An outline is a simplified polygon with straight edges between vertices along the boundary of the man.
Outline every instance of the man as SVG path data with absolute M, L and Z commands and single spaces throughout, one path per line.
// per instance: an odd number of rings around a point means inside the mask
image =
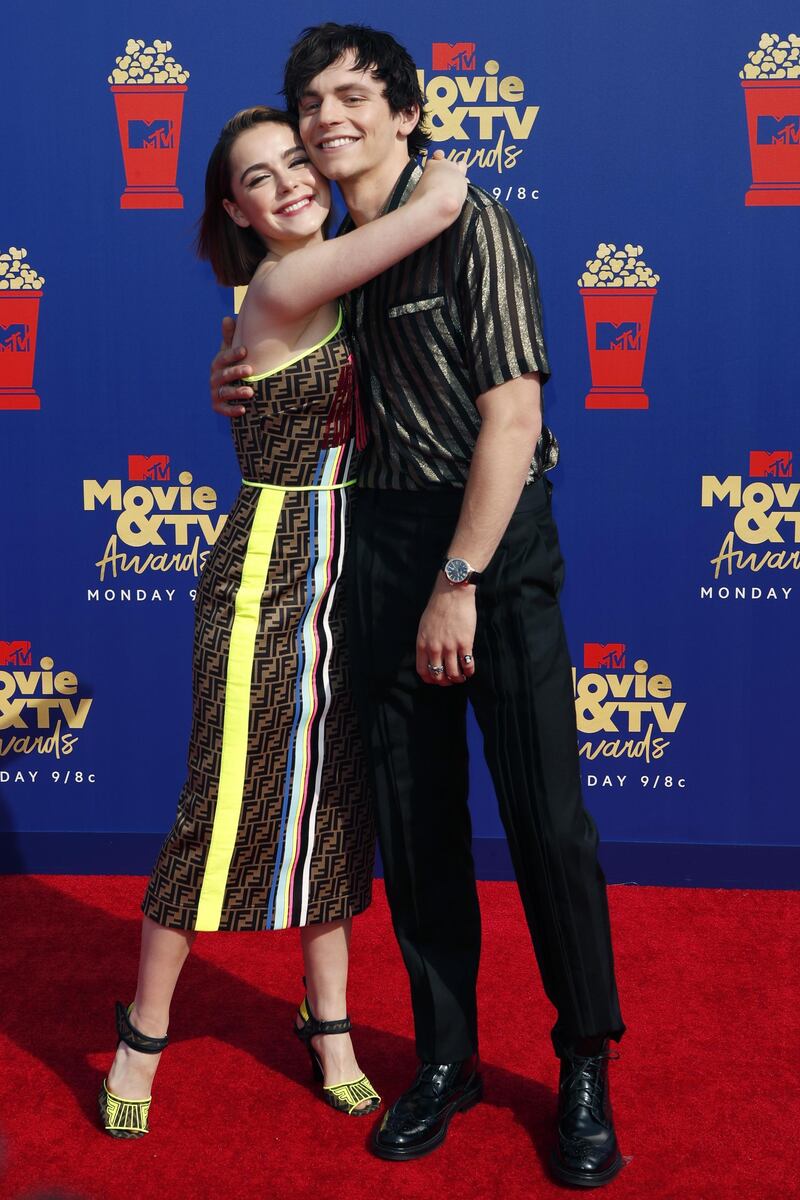
M 548 376 L 535 266 L 511 216 L 484 192 L 470 187 L 460 219 L 440 237 L 347 298 L 346 309 L 371 436 L 362 464 L 351 540 L 350 617 L 353 669 L 374 782 L 380 842 L 393 921 L 410 979 L 420 1068 L 409 1090 L 394 1103 L 373 1136 L 378 1156 L 402 1161 L 429 1152 L 444 1140 L 451 1117 L 481 1099 L 475 990 L 481 936 L 467 803 L 466 708 L 469 699 L 479 722 L 544 987 L 559 1013 L 552 1039 L 561 1063 L 558 1140 L 551 1166 L 560 1180 L 581 1187 L 606 1184 L 622 1167 L 608 1100 L 608 1043 L 624 1033 L 614 978 L 605 884 L 596 856 L 597 834 L 582 804 L 570 662 L 557 601 L 563 570 L 544 472 L 557 461 L 557 445 L 541 419 L 541 386 Z M 422 98 L 413 62 L 390 35 L 359 26 L 327 24 L 306 31 L 289 55 L 283 89 L 313 163 L 340 186 L 349 214 L 345 226 L 360 225 L 409 200 L 422 172 L 413 157 L 426 148 Z M 211 371 L 216 411 L 238 412 L 249 391 L 235 384 L 249 369 L 237 353 L 222 349 Z

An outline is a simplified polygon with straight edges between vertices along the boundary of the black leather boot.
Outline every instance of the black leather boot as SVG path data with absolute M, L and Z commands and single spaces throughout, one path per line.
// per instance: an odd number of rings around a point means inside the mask
M 373 1136 L 372 1147 L 376 1155 L 384 1159 L 402 1161 L 417 1158 L 433 1150 L 444 1141 L 450 1120 L 457 1112 L 466 1110 L 482 1098 L 482 1081 L 478 1071 L 478 1060 L 476 1054 L 467 1060 L 449 1064 L 422 1063 L 412 1085 L 389 1109 Z
M 601 1186 L 613 1179 L 624 1165 L 616 1140 L 608 1084 L 608 1043 L 604 1042 L 600 1053 L 587 1056 L 569 1053 L 561 1057 L 558 1116 L 558 1142 L 551 1158 L 552 1171 L 558 1180 L 571 1186 L 588 1188 Z

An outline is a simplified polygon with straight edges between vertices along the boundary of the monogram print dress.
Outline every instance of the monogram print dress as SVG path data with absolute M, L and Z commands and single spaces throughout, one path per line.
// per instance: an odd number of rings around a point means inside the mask
M 161 849 L 141 906 L 146 915 L 166 927 L 202 930 L 277 929 L 350 917 L 370 904 L 375 838 L 364 761 L 351 693 L 344 633 L 344 558 L 357 453 L 364 431 L 341 313 L 333 330 L 321 343 L 277 369 L 248 379 L 256 394 L 243 415 L 233 420 L 233 435 L 243 478 L 241 490 L 203 571 L 196 600 L 193 663 L 193 716 L 186 781 L 180 796 L 176 820 Z

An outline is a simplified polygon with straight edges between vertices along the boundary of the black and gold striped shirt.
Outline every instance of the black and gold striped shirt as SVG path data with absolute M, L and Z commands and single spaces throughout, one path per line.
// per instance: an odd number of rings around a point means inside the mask
M 484 191 L 471 185 L 460 218 L 440 236 L 345 298 L 345 311 L 358 368 L 361 395 L 372 436 L 362 458 L 359 479 L 362 486 L 384 489 L 412 490 L 465 486 L 481 419 L 475 402 L 479 395 L 527 372 L 538 372 L 543 384 L 549 375 L 535 265 L 527 245 L 511 215 Z M 530 483 L 557 463 L 558 445 L 550 431 L 544 427 L 528 477 Z M 422 175 L 421 168 L 412 160 L 401 175 L 384 211 L 391 211 L 408 200 Z M 341 233 L 353 227 L 347 217 Z

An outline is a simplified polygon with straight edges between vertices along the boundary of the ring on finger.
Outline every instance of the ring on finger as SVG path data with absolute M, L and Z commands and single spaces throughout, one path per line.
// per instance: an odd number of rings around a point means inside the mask
M 470 654 L 465 654 L 462 656 L 460 656 L 462 661 L 465 665 L 470 665 L 473 661 L 473 656 Z
M 443 665 L 435 665 L 429 662 L 428 662 L 427 666 L 429 671 L 433 674 L 437 676 L 444 673 L 445 669 Z

